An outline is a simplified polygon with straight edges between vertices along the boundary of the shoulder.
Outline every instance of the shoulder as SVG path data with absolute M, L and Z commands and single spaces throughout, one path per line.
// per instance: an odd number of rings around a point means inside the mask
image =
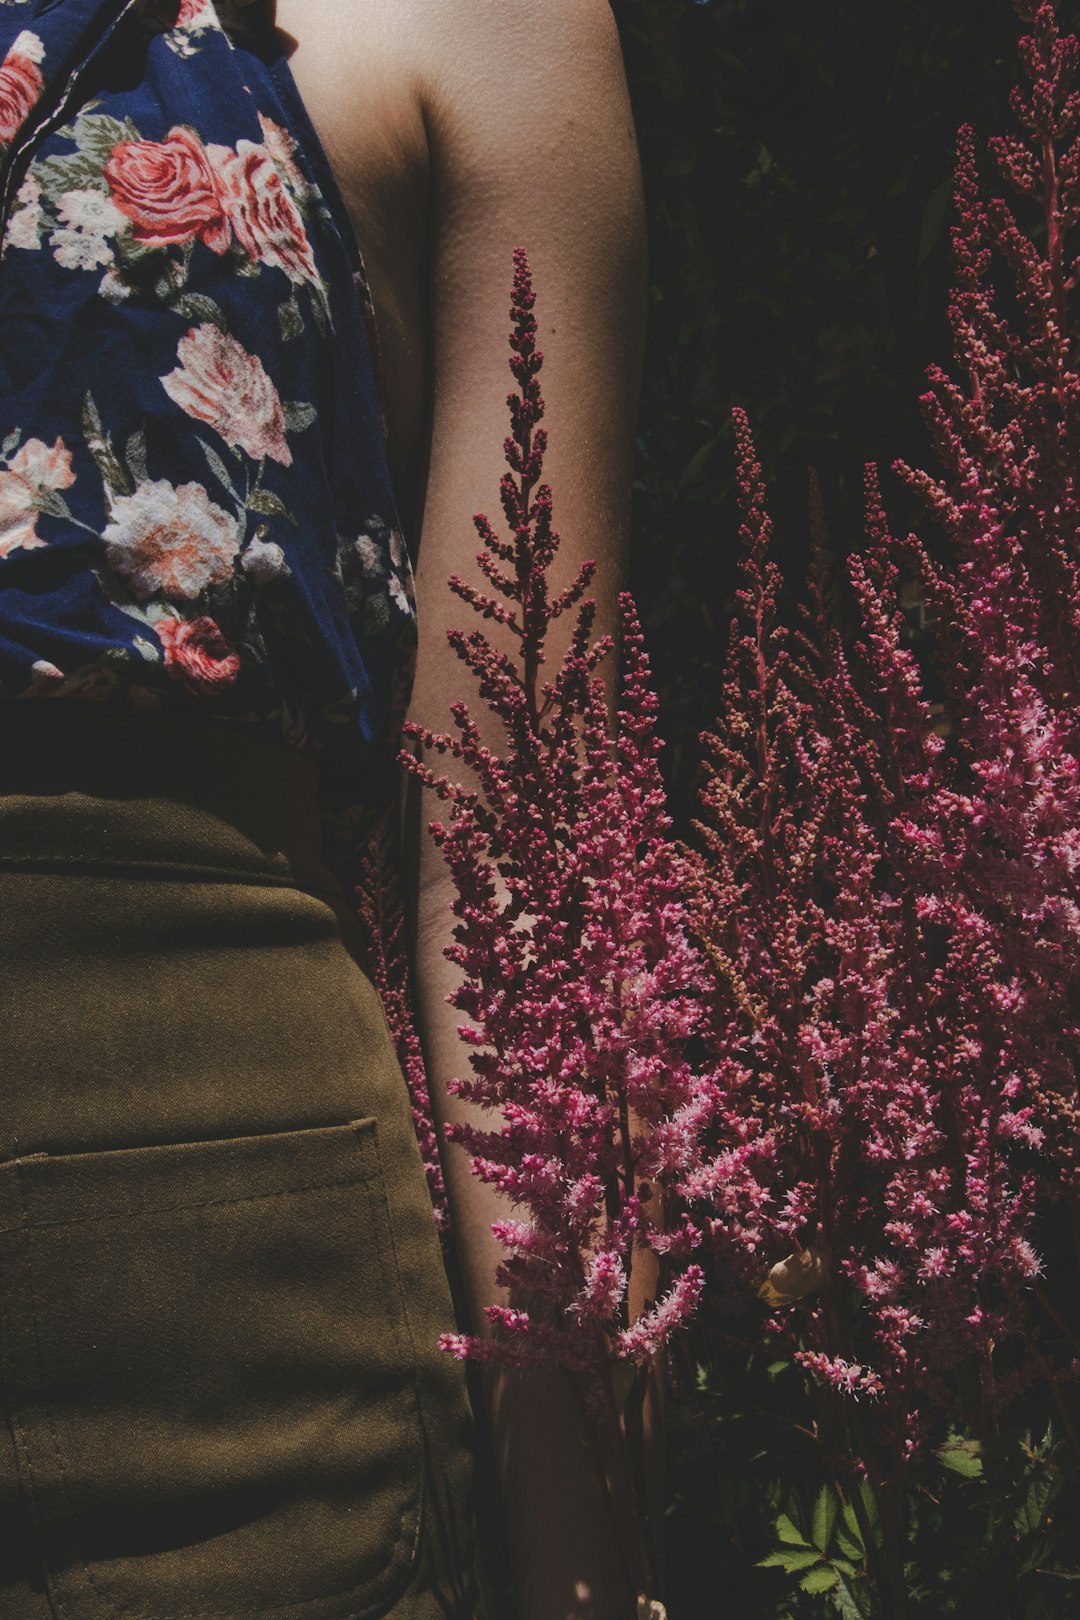
M 618 35 L 608 0 L 396 0 L 416 21 L 417 82 L 429 141 L 435 183 L 444 197 L 483 197 L 488 204 L 494 191 L 513 195 L 520 204 L 528 186 L 568 205 L 586 204 L 595 187 L 608 186 L 615 204 L 638 184 L 636 148 Z
M 436 0 L 402 0 L 417 23 L 416 52 L 433 113 L 467 111 L 476 122 L 503 129 L 510 120 L 560 119 L 573 103 L 596 97 L 602 102 L 610 85 L 622 74 L 617 31 L 607 0 Z

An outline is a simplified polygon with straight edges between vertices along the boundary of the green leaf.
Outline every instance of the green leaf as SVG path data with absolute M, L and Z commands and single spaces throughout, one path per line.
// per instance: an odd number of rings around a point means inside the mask
M 54 200 L 68 190 L 107 190 L 103 179 L 101 162 L 86 154 L 77 152 L 69 154 L 52 156 L 36 163 L 34 173 L 47 197 Z
M 846 1579 L 843 1574 L 839 1574 L 837 1587 L 834 1599 L 837 1611 L 842 1620 L 872 1620 L 870 1607 L 871 1597 L 865 1583 L 853 1583 Z
M 286 341 L 299 337 L 303 334 L 304 326 L 302 316 L 294 298 L 285 301 L 278 305 L 278 315 L 282 338 Z
M 291 401 L 285 401 L 282 406 L 287 430 L 291 432 L 301 432 L 311 426 L 317 419 L 317 410 L 313 405 L 305 402 Z
M 1063 1477 L 1048 1470 L 1031 1482 L 1025 1500 L 1017 1511 L 1014 1520 L 1015 1527 L 1022 1536 L 1036 1532 L 1044 1525 L 1049 1511 L 1064 1485 Z
M 976 1440 L 963 1437 L 953 1434 L 944 1445 L 937 1449 L 936 1455 L 941 1463 L 951 1471 L 965 1478 L 976 1478 L 981 1476 L 983 1472 L 980 1443 Z
M 837 1517 L 837 1502 L 834 1494 L 828 1486 L 823 1486 L 819 1492 L 814 1505 L 810 1533 L 812 1543 L 823 1553 L 827 1552 Z
M 810 1544 L 789 1516 L 781 1513 L 775 1521 L 776 1534 L 781 1542 L 786 1545 L 807 1548 Z
M 173 299 L 171 307 L 179 315 L 189 320 L 212 323 L 223 332 L 227 330 L 225 317 L 219 305 L 210 297 L 199 292 L 184 291 Z
M 130 494 L 131 485 L 112 448 L 110 439 L 104 432 L 98 411 L 91 395 L 88 390 L 84 397 L 81 414 L 81 427 L 87 446 L 97 465 L 107 491 L 113 496 Z
M 839 1579 L 838 1572 L 827 1566 L 809 1571 L 800 1581 L 799 1585 L 802 1590 L 809 1593 L 821 1593 L 832 1589 L 837 1586 Z
M 6 460 L 12 455 L 20 443 L 22 429 L 14 428 L 5 438 L 0 446 L 0 455 Z
M 820 1556 L 812 1549 L 785 1548 L 776 1551 L 759 1561 L 758 1567 L 780 1567 L 791 1573 L 799 1572 L 821 1563 Z
M 104 114 L 85 114 L 77 120 L 72 131 L 79 152 L 95 160 L 100 171 L 118 144 L 138 137 L 131 125 Z
M 871 1528 L 871 1535 L 875 1545 L 881 1545 L 882 1533 L 878 1519 L 876 1502 L 871 1488 L 866 1481 L 862 1481 L 857 1487 L 862 1504 L 865 1518 Z M 843 1522 L 856 1545 L 859 1554 L 865 1554 L 866 1549 L 863 1536 L 853 1504 L 850 1499 L 844 1505 L 842 1511 Z
M 696 481 L 719 441 L 716 437 L 712 437 L 699 447 L 685 467 L 676 487 L 676 493 L 680 493 Z
M 202 439 L 197 439 L 213 475 L 229 494 L 239 499 L 232 483 L 228 469 L 222 459 L 213 448 Z
M 149 482 L 145 433 L 144 429 L 139 427 L 129 436 L 125 449 L 125 459 L 132 478 L 137 485 L 141 482 Z
M 838 1527 L 836 1533 L 836 1543 L 841 1553 L 847 1558 L 860 1564 L 865 1557 L 865 1550 L 862 1546 L 861 1541 L 856 1541 L 848 1531 L 846 1524 L 842 1523 Z
M 45 488 L 39 492 L 38 501 L 41 510 L 48 515 L 60 518 L 70 518 L 72 514 L 67 502 L 58 490 Z
M 317 287 L 310 288 L 311 296 L 311 306 L 316 325 L 321 335 L 325 335 L 331 323 L 327 293 L 321 281 Z
M 247 499 L 246 504 L 249 509 L 264 515 L 282 516 L 295 526 L 295 520 L 289 512 L 287 508 L 277 495 L 266 489 L 256 489 L 251 492 Z

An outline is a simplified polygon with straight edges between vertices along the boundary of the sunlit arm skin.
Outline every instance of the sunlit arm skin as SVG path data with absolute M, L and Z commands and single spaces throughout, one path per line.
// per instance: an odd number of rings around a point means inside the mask
M 469 610 L 446 587 L 451 572 L 471 577 L 477 543 L 470 516 L 483 508 L 496 518 L 510 376 L 506 364 L 512 249 L 524 245 L 534 273 L 551 446 L 547 466 L 562 543 L 559 577 L 568 581 L 585 558 L 597 560 L 598 630 L 614 628 L 614 597 L 622 581 L 643 323 L 644 253 L 639 170 L 617 37 L 606 0 L 369 0 L 343 9 L 337 0 L 278 0 L 277 25 L 298 39 L 292 66 L 346 195 L 366 257 L 381 337 L 392 464 L 416 565 L 420 648 L 410 718 L 426 727 L 446 729 L 452 700 L 475 700 L 471 677 L 447 645 L 446 629 L 465 623 Z M 487 1390 L 521 1620 L 625 1620 L 631 1610 L 574 1403 L 559 1378 L 527 1383 L 491 1377 Z M 421 1029 L 436 1115 L 447 1120 L 468 1118 L 471 1110 L 447 1093 L 447 1080 L 468 1068 L 447 996 L 456 979 L 442 952 L 450 938 L 452 889 L 425 830 L 433 802 L 409 805 L 407 850 Z M 483 1324 L 482 1306 L 500 1297 L 493 1278 L 501 1254 L 489 1224 L 509 1211 L 501 1197 L 472 1177 L 463 1150 L 449 1148 L 446 1169 L 461 1270 L 474 1327 Z

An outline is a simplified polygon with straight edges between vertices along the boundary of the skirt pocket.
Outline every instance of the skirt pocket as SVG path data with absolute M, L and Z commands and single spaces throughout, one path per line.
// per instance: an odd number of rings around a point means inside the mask
M 0 1300 L 4 1391 L 23 1484 L 40 1534 L 54 1609 L 67 1620 L 254 1620 L 336 1620 L 382 1611 L 408 1580 L 418 1535 L 423 1455 L 413 1348 L 403 1301 L 374 1119 L 346 1125 L 208 1142 L 63 1156 L 38 1155 L 0 1165 Z

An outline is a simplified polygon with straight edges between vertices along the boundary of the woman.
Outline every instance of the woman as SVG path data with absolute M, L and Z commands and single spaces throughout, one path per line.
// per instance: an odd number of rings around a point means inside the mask
M 395 737 L 406 695 L 412 719 L 441 728 L 454 695 L 471 695 L 443 634 L 458 614 L 445 577 L 469 566 L 472 510 L 494 500 L 505 421 L 505 325 L 511 248 L 528 247 L 539 291 L 564 567 L 598 557 L 608 622 L 625 529 L 642 307 L 640 186 L 617 44 L 604 0 L 279 0 L 275 7 L 176 0 L 6 0 L 0 11 L 0 430 L 0 680 L 11 703 L 0 707 L 0 946 L 4 967 L 0 1256 L 5 1400 L 11 1444 L 0 1457 L 0 1614 L 23 1620 L 391 1617 L 412 1620 L 471 1613 L 468 1420 L 459 1370 L 433 1347 L 450 1311 L 402 1082 L 341 890 L 364 825 L 393 810 Z M 557 1386 L 492 1381 L 487 1391 L 521 1620 L 622 1619 L 628 1603 L 573 1414 Z M 440 1117 L 461 1116 L 444 1084 L 463 1065 L 446 993 L 449 890 L 422 832 L 423 810 L 406 821 L 424 1050 Z M 446 1166 L 461 1266 L 472 1313 L 494 1296 L 493 1200 L 454 1150 Z M 366 335 L 357 242 L 362 243 L 381 349 L 381 400 Z M 411 554 L 420 634 L 414 674 Z

